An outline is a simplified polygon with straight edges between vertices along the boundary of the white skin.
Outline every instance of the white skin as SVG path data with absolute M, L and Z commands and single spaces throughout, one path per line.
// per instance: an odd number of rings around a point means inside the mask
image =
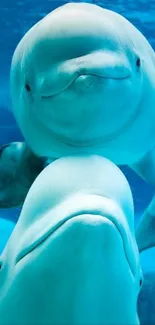
M 134 219 L 133 202 L 129 184 L 120 170 L 113 164 L 105 158 L 88 155 L 84 157 L 69 157 L 58 159 L 43 170 L 31 187 L 26 199 L 18 222 L 9 240 L 1 258 L 2 267 L 0 273 L 0 325 L 22 324 L 39 325 L 65 325 L 69 324 L 78 325 L 98 324 L 107 325 L 139 325 L 137 313 L 137 300 L 142 282 L 142 276 L 137 245 L 134 232 Z
M 154 159 L 155 129 L 154 123 L 155 119 L 155 58 L 154 51 L 141 33 L 123 17 L 113 12 L 91 4 L 73 3 L 62 6 L 48 15 L 31 29 L 20 42 L 14 54 L 11 69 L 11 87 L 13 111 L 18 124 L 29 146 L 36 155 L 56 158 L 70 154 L 89 153 L 103 155 L 118 165 L 126 164 L 132 167 L 141 176 L 155 185 Z M 155 244 L 155 236 L 151 235 L 149 244 L 144 243 L 143 220 L 137 234 L 140 250 Z M 145 232 L 150 230 L 150 224 L 154 218 L 154 203 L 146 213 Z

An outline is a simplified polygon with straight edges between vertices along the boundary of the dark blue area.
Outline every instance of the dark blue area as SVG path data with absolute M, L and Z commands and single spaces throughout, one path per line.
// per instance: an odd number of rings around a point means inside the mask
M 145 182 L 138 176 L 132 170 L 125 166 L 121 167 L 121 168 L 123 172 L 127 178 L 131 187 L 134 200 L 135 207 L 135 211 L 137 215 L 141 214 L 149 203 L 154 194 L 154 190 L 150 185 Z

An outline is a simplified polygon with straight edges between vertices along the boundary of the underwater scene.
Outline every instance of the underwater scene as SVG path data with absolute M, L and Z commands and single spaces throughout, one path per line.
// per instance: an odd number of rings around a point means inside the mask
M 98 325 L 155 325 L 155 134 L 155 0 L 60 1 L 48 0 L 0 0 L 0 200 L 0 325 L 50 325 Z

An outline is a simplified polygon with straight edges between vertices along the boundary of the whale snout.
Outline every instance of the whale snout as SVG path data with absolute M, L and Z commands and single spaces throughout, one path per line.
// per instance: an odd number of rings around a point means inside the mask
M 45 128 L 50 130 L 57 137 L 62 138 L 64 143 L 68 143 L 72 146 L 85 146 L 93 143 L 97 141 L 100 142 L 101 138 L 106 139 L 107 134 L 115 132 L 115 123 L 109 125 L 109 112 L 111 112 L 110 117 L 113 113 L 113 118 L 117 117 L 117 124 L 119 129 L 119 123 L 124 124 L 124 119 L 130 113 L 121 109 L 126 103 L 130 94 L 131 88 L 131 78 L 132 76 L 130 64 L 125 55 L 118 53 L 108 52 L 101 50 L 77 58 L 71 59 L 51 67 L 41 75 L 36 73 L 36 83 L 37 87 L 35 100 L 32 105 L 32 111 L 35 117 Z M 118 120 L 120 113 L 122 118 Z M 121 92 L 122 96 L 118 96 Z
M 40 67 L 38 64 L 35 68 L 35 70 L 33 73 L 33 77 L 32 88 L 31 85 L 31 77 L 30 82 L 26 85 L 26 89 L 27 93 L 31 92 L 35 96 L 42 99 L 51 99 L 65 91 L 69 87 L 80 78 L 97 77 L 106 81 L 106 79 L 118 80 L 124 80 L 131 77 L 132 71 L 129 60 L 125 55 L 116 52 L 102 50 L 98 50 L 89 54 L 71 59 L 66 60 L 63 62 L 52 63 L 52 59 L 50 65 L 43 67 L 40 72 Z M 89 89 L 91 90 L 91 86 L 89 82 Z M 32 68 L 33 71 L 33 65 Z
M 24 301 L 24 312 L 26 308 L 26 314 L 19 313 L 20 324 L 25 319 L 32 319 L 31 306 L 26 302 L 33 301 L 36 305 L 36 299 L 40 300 L 44 302 L 37 324 L 43 319 L 48 320 L 48 323 L 55 324 L 63 324 L 65 319 L 67 319 L 66 324 L 73 324 L 75 319 L 78 324 L 89 322 L 93 324 L 139 324 L 136 311 L 138 291 L 137 288 L 137 280 L 135 276 L 132 272 L 124 248 L 124 242 L 120 233 L 114 223 L 109 219 L 99 215 L 84 214 L 68 220 L 49 236 L 16 261 L 15 272 L 15 278 L 10 289 L 4 298 L 1 307 L 0 314 L 3 321 L 8 318 L 4 304 L 6 296 L 11 306 L 17 306 L 17 301 L 24 299 L 28 292 L 30 297 Z M 17 307 L 11 310 L 11 320 L 15 318 Z M 12 299 L 16 284 L 20 285 L 13 300 Z M 37 290 L 37 297 L 36 290 L 30 290 L 32 283 Z M 24 285 L 29 282 L 30 285 Z M 93 322 L 90 321 L 93 316 Z
M 114 245 L 117 240 L 121 243 L 121 248 L 123 252 L 124 258 L 132 274 L 135 276 L 136 271 L 135 266 L 133 259 L 133 243 L 128 242 L 129 235 L 127 235 L 127 232 L 121 223 L 114 217 L 110 217 L 97 214 L 95 213 L 87 214 L 76 215 L 71 217 L 66 220 L 62 220 L 56 223 L 54 227 L 48 227 L 42 234 L 38 235 L 34 234 L 32 240 L 32 233 L 31 238 L 25 237 L 22 245 L 18 254 L 16 258 L 16 264 L 22 261 L 26 258 L 31 262 L 31 257 L 33 253 L 37 254 L 38 249 L 42 251 L 50 250 L 58 244 L 58 250 L 64 249 L 64 245 L 66 245 L 66 252 L 67 254 L 67 248 L 72 244 L 73 238 L 77 245 L 79 245 L 81 251 L 85 249 L 85 245 L 94 241 L 94 234 L 98 234 L 95 240 L 97 245 L 100 245 L 102 241 L 102 249 L 108 251 Z M 41 223 L 39 228 L 41 229 Z

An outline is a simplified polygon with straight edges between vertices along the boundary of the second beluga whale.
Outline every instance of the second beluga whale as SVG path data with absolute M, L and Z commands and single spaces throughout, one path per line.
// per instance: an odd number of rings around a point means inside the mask
M 123 174 L 113 163 L 102 157 L 89 155 L 60 158 L 44 169 L 34 182 L 25 200 L 20 217 L 0 259 L 0 325 L 69 325 L 86 325 L 90 324 L 109 325 L 140 325 L 137 313 L 137 300 L 143 281 L 134 229 L 134 213 L 132 195 L 129 185 Z

